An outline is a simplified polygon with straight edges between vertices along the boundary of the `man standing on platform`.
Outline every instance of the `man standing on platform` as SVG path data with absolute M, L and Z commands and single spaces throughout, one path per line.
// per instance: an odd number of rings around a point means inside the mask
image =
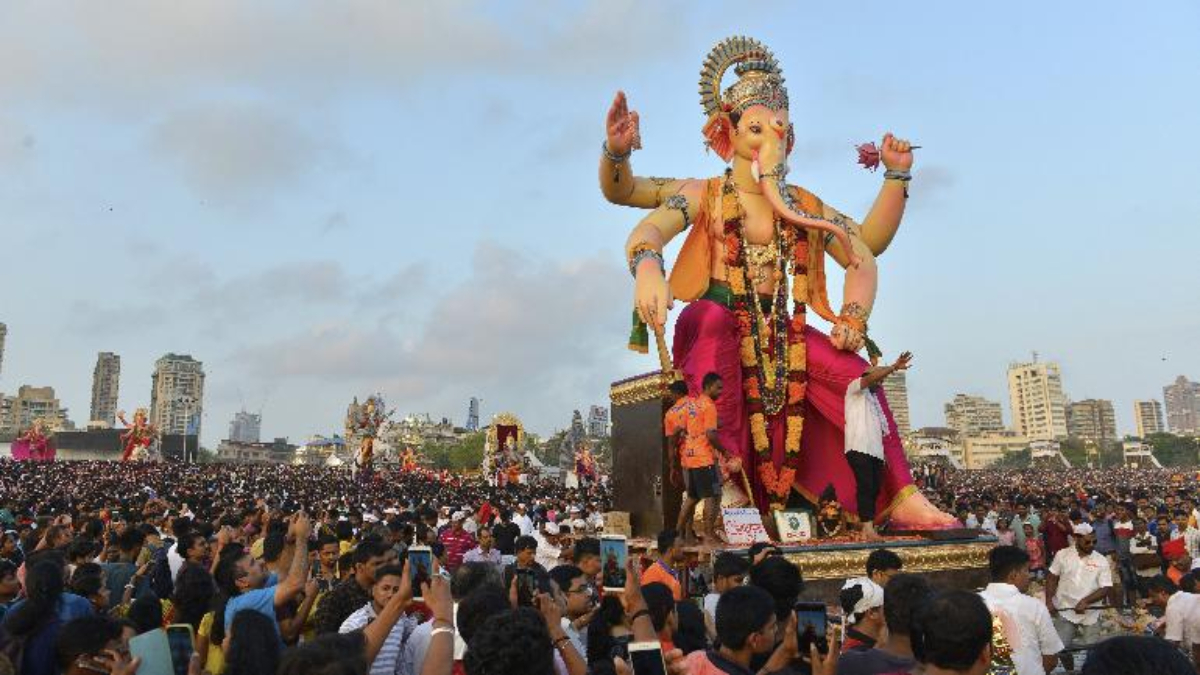
M 884 474 L 885 462 L 883 440 L 891 431 L 887 417 L 874 393 L 892 373 L 908 370 L 912 357 L 911 352 L 903 352 L 891 366 L 871 367 L 859 378 L 851 382 L 846 389 L 844 405 L 846 460 L 855 476 L 857 513 L 862 524 L 862 536 L 869 541 L 881 540 L 874 527 L 876 508 Z
M 679 439 L 679 462 L 683 469 L 687 494 L 680 511 L 677 528 L 685 541 L 692 541 L 693 523 L 697 503 L 704 500 L 704 523 L 701 537 L 711 540 L 715 539 L 714 525 L 719 505 L 720 475 L 716 462 L 719 457 L 723 459 L 726 454 L 718 439 L 718 420 L 715 402 L 721 395 L 723 384 L 719 374 L 709 372 L 703 379 L 701 395 L 683 397 L 667 412 L 663 427 L 668 437 Z M 736 458 L 731 458 L 726 463 L 732 474 L 742 469 Z

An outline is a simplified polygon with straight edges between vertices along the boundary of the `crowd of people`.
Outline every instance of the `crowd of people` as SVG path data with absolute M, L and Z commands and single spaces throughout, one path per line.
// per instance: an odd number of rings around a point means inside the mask
M 1026 473 L 921 471 L 929 495 L 968 523 L 997 536 L 986 589 L 937 589 L 923 576 L 904 573 L 902 557 L 882 547 L 872 553 L 864 570 L 812 617 L 801 570 L 771 545 L 715 554 L 708 569 L 691 569 L 682 539 L 674 530 L 660 533 L 647 560 L 630 555 L 623 588 L 605 587 L 599 539 L 611 499 L 601 484 L 573 490 L 549 483 L 497 487 L 469 478 L 381 470 L 365 482 L 334 468 L 87 462 L 35 463 L 0 461 L 0 672 L 137 674 L 142 665 L 129 643 L 161 630 L 187 626 L 195 656 L 188 661 L 189 673 L 477 675 L 646 674 L 656 661 L 671 675 L 958 673 L 1010 672 L 1026 675 L 1075 666 L 1073 649 L 1087 647 L 1083 673 L 1195 673 L 1187 655 L 1200 637 L 1200 604 L 1192 568 L 1197 525 L 1194 477 L 1154 471 Z M 1103 607 L 1151 606 L 1156 618 L 1143 635 L 1102 640 L 1091 627 Z M 1044 600 L 1030 592 L 1043 579 Z

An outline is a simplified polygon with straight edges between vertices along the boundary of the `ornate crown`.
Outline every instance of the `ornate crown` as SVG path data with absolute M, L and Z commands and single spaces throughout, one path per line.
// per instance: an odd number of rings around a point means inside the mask
M 780 66 L 771 51 L 764 45 L 755 39 L 743 36 L 734 36 L 721 41 L 711 50 L 702 67 L 699 88 L 701 103 L 706 115 L 710 118 L 722 112 L 739 114 L 754 105 L 763 105 L 772 110 L 788 110 L 788 96 Z M 739 79 L 722 93 L 721 88 L 722 79 L 730 66 L 734 66 Z

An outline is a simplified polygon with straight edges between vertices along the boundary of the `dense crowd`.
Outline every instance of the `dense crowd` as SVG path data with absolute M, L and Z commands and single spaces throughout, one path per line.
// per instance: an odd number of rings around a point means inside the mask
M 609 570 L 598 539 L 611 498 L 601 485 L 572 489 L 548 483 L 494 487 L 477 480 L 429 473 L 379 472 L 367 478 L 334 468 L 86 462 L 0 463 L 0 672 L 136 674 L 143 665 L 129 648 L 166 630 L 188 633 L 191 673 L 475 675 L 655 674 L 654 663 L 673 675 L 776 673 L 986 673 L 998 667 L 1022 674 L 1060 665 L 1059 653 L 1083 643 L 1089 648 L 1084 673 L 1195 673 L 1184 653 L 1200 630 L 1180 629 L 1200 607 L 1191 566 L 1197 540 L 1195 477 L 1155 471 L 1026 473 L 920 471 L 920 479 L 935 501 L 1000 539 L 991 559 L 988 589 L 936 589 L 922 576 L 904 573 L 902 558 L 884 548 L 873 552 L 864 571 L 823 607 L 804 604 L 804 575 L 772 546 L 756 545 L 748 553 L 719 553 L 699 576 L 675 532 L 661 532 L 649 560 L 629 559 L 623 588 L 604 587 Z M 1106 603 L 1155 607 L 1156 621 L 1145 630 L 1164 636 L 1095 640 L 1084 619 Z M 1045 600 L 1029 594 L 1034 576 L 1045 576 Z M 1014 621 L 997 639 L 996 616 Z M 423 570 L 425 549 L 434 569 Z

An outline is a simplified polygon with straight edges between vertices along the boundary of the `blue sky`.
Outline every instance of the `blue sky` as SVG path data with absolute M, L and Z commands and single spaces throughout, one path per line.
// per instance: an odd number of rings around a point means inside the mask
M 485 414 L 512 410 L 541 433 L 566 425 L 572 409 L 606 401 L 608 382 L 652 368 L 654 360 L 623 351 L 632 283 L 623 269 L 622 244 L 639 213 L 604 203 L 593 177 L 607 104 L 620 87 L 641 115 L 645 146 L 634 162 L 641 174 L 708 176 L 722 167 L 701 145 L 696 73 L 711 44 L 730 34 L 754 35 L 774 49 L 786 72 L 797 130 L 792 177 L 857 218 L 866 212 L 881 179 L 854 166 L 852 145 L 894 131 L 921 144 L 908 217 L 881 263 L 881 290 L 871 329 L 887 353 L 908 349 L 918 354 L 909 385 L 914 425 L 941 424 L 941 405 L 959 391 L 1005 401 L 1005 367 L 1035 351 L 1061 363 L 1068 395 L 1114 399 L 1121 431 L 1132 431 L 1131 400 L 1154 397 L 1179 373 L 1200 378 L 1200 283 L 1195 112 L 1200 105 L 1200 8 L 1183 0 L 1155 3 L 1153 13 L 1122 3 L 779 3 L 755 14 L 731 13 L 728 2 L 204 2 L 20 3 L 0 0 L 0 319 L 10 327 L 0 392 L 25 384 L 54 385 L 78 422 L 86 418 L 96 351 L 122 355 L 121 406 L 148 405 L 152 362 L 167 351 L 192 353 L 208 371 L 204 441 L 214 445 L 241 404 L 264 413 L 264 434 L 297 438 L 338 428 L 348 399 L 379 390 L 400 410 L 463 419 L 468 396 L 483 397 Z

